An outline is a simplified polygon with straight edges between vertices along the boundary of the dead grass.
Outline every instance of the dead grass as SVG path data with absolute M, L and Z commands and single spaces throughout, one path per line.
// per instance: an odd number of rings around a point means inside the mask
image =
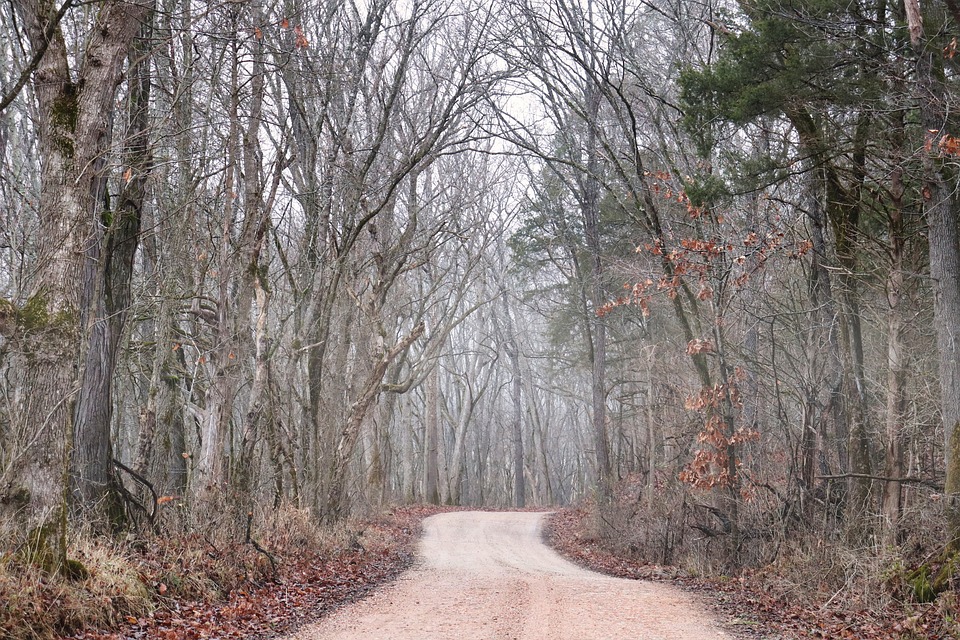
M 275 570 L 287 559 L 305 555 L 324 557 L 345 549 L 362 537 L 349 524 L 326 529 L 315 524 L 307 511 L 287 507 L 253 515 L 249 536 L 262 550 L 247 542 L 246 517 L 220 517 L 202 524 L 180 520 L 175 512 L 168 513 L 159 532 L 142 532 L 120 540 L 91 534 L 86 528 L 72 533 L 67 556 L 82 563 L 90 575 L 83 580 L 70 580 L 25 561 L 12 534 L 0 547 L 7 549 L 0 558 L 0 637 L 12 640 L 45 640 L 74 634 L 83 629 L 111 629 L 141 618 L 179 601 L 223 602 L 233 590 L 263 585 L 275 578 Z
M 944 581 L 951 564 L 960 568 L 960 558 L 946 554 L 941 542 L 945 539 L 942 507 L 936 500 L 914 500 L 904 513 L 899 544 L 893 549 L 880 543 L 879 515 L 851 536 L 831 512 L 804 516 L 784 509 L 777 495 L 761 493 L 752 501 L 744 503 L 740 524 L 745 535 L 740 567 L 723 562 L 724 538 L 717 531 L 721 523 L 709 507 L 711 498 L 668 482 L 658 486 L 652 505 L 636 478 L 628 478 L 617 487 L 613 503 L 600 510 L 592 503 L 583 504 L 581 514 L 565 525 L 568 541 L 558 544 L 587 565 L 625 577 L 674 578 L 678 576 L 697 576 L 714 589 L 733 583 L 747 595 L 741 598 L 746 615 L 765 620 L 787 638 L 934 639 L 960 639 L 960 612 L 957 593 L 960 582 L 960 570 Z M 937 582 L 937 587 L 923 595 L 922 588 Z M 674 565 L 676 570 L 662 570 L 662 564 Z M 925 577 L 918 578 L 918 571 L 926 571 Z
M 14 640 L 44 639 L 74 632 L 86 626 L 112 626 L 131 616 L 135 617 L 148 614 L 155 606 L 137 570 L 138 563 L 125 549 L 113 547 L 105 542 L 80 534 L 69 542 L 69 556 L 83 563 L 90 575 L 82 580 L 70 580 L 23 561 L 13 553 L 7 553 L 0 562 L 0 636 Z
M 308 510 L 288 507 L 275 512 L 263 514 L 256 518 L 254 536 L 263 544 L 281 555 L 292 555 L 303 549 L 314 550 L 329 550 L 345 548 L 348 544 L 353 530 L 353 525 L 343 523 L 328 527 L 319 527 L 312 519 Z

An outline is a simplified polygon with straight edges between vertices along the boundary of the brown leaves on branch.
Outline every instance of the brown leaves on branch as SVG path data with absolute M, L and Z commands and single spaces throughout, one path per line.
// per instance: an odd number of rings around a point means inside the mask
M 924 146 L 927 153 L 931 153 L 936 147 L 939 157 L 960 157 L 960 138 L 955 137 L 948 133 L 945 133 L 935 129 L 929 129 L 927 133 Z
M 289 19 L 285 17 L 278 22 L 269 25 L 259 26 L 255 26 L 247 30 L 255 40 L 260 41 L 264 40 L 264 29 L 267 28 L 271 32 L 278 27 L 282 31 L 293 30 L 293 40 L 294 48 L 298 50 L 309 48 L 310 44 L 301 25 L 293 25 L 292 27 Z M 235 193 L 230 195 L 235 198 Z
M 295 43 L 295 47 L 298 49 L 304 49 L 309 47 L 309 42 L 305 36 L 302 27 L 298 25 L 294 27 Z
M 714 353 L 715 349 L 713 343 L 709 340 L 697 338 L 699 339 L 694 339 L 689 342 L 686 349 L 686 354 L 690 355 L 707 354 Z
M 639 306 L 645 318 L 650 315 L 650 304 L 655 294 L 662 293 L 673 300 L 684 287 L 689 287 L 699 301 L 713 300 L 719 290 L 736 291 L 746 286 L 753 275 L 764 268 L 771 257 L 780 254 L 791 260 L 801 259 L 813 248 L 812 242 L 805 240 L 794 243 L 788 242 L 784 231 L 774 228 L 761 232 L 750 230 L 740 237 L 727 236 L 726 230 L 721 228 L 725 220 L 723 215 L 710 211 L 712 227 L 717 234 L 713 237 L 691 237 L 675 240 L 670 237 L 660 237 L 636 247 L 635 252 L 655 257 L 661 268 L 647 277 L 623 286 L 627 293 L 607 302 L 597 310 L 597 315 L 602 317 L 620 306 L 633 305 Z M 671 175 L 666 172 L 648 172 L 644 175 L 652 182 L 650 189 L 652 193 L 686 205 L 691 217 L 699 219 L 709 212 L 693 206 L 681 188 L 671 184 Z
M 733 376 L 734 380 L 728 385 L 718 385 L 703 390 L 685 401 L 685 409 L 704 414 L 704 423 L 696 438 L 700 448 L 694 452 L 693 458 L 680 473 L 678 477 L 680 481 L 698 489 L 709 490 L 716 488 L 735 487 L 740 485 L 740 477 L 745 473 L 741 470 L 742 462 L 735 456 L 736 447 L 759 440 L 760 434 L 756 430 L 733 426 L 734 413 L 742 407 L 742 400 L 736 380 L 744 374 L 738 369 Z M 748 499 L 752 497 L 749 491 L 741 491 L 742 498 Z

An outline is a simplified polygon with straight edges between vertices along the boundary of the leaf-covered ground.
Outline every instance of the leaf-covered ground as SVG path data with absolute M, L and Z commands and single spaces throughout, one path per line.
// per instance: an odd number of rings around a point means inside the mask
M 399 508 L 362 523 L 363 533 L 354 544 L 323 554 L 289 554 L 279 559 L 277 573 L 262 572 L 229 591 L 225 598 L 215 602 L 183 597 L 184 589 L 167 588 L 160 569 L 140 578 L 154 590 L 155 610 L 150 615 L 126 618 L 120 626 L 107 630 L 89 630 L 69 637 L 76 640 L 242 638 L 271 638 L 287 633 L 369 593 L 373 589 L 388 582 L 412 564 L 423 518 L 452 508 L 419 506 Z M 901 610 L 872 611 L 848 598 L 827 599 L 813 594 L 808 598 L 792 598 L 772 586 L 770 574 L 748 573 L 737 579 L 709 579 L 692 577 L 674 568 L 640 563 L 613 554 L 587 533 L 586 510 L 565 508 L 551 516 L 546 534 L 548 542 L 565 556 L 588 568 L 624 578 L 666 581 L 697 594 L 703 602 L 714 609 L 733 634 L 746 640 L 818 640 L 826 638 L 869 640 L 942 640 L 958 637 L 944 630 L 943 613 L 933 605 L 917 605 Z
M 276 577 L 231 590 L 225 601 L 216 603 L 164 598 L 165 584 L 151 580 L 162 606 L 148 616 L 139 618 L 129 617 L 121 629 L 89 631 L 70 637 L 81 640 L 243 638 L 270 638 L 283 634 L 336 608 L 363 597 L 376 587 L 390 581 L 411 564 L 423 518 L 441 510 L 433 507 L 408 507 L 393 511 L 364 523 L 364 534 L 353 546 L 325 556 L 288 557 L 281 560 Z
M 550 518 L 546 533 L 547 541 L 564 556 L 590 569 L 625 578 L 667 581 L 697 594 L 703 602 L 715 610 L 730 632 L 743 639 L 790 640 L 850 639 L 854 640 L 944 640 L 957 637 L 944 630 L 938 619 L 940 615 L 935 605 L 914 606 L 909 610 L 872 611 L 841 599 L 820 602 L 816 596 L 805 599 L 791 599 L 779 594 L 762 573 L 745 573 L 742 578 L 721 580 L 690 577 L 674 568 L 636 562 L 617 556 L 605 549 L 599 541 L 586 534 L 585 519 L 589 516 L 585 510 L 571 508 L 558 511 Z

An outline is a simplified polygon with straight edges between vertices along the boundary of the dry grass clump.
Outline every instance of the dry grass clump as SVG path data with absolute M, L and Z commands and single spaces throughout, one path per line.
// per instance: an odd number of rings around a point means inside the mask
M 870 550 L 852 548 L 838 541 L 821 541 L 811 544 L 793 543 L 783 546 L 775 560 L 751 573 L 752 579 L 762 582 L 767 592 L 785 601 L 818 603 L 821 607 L 831 604 L 842 604 L 851 609 L 885 610 L 893 603 L 890 590 L 884 577 L 888 562 Z
M 592 501 L 584 506 L 594 515 L 589 520 L 589 530 L 582 533 L 617 555 L 631 560 L 662 565 L 674 565 L 698 573 L 705 573 L 703 549 L 708 549 L 710 541 L 703 543 L 691 528 L 691 524 L 697 516 L 696 509 L 690 502 L 683 488 L 673 479 L 664 474 L 657 480 L 651 495 L 641 474 L 631 474 L 619 482 L 615 489 L 613 502 L 600 509 Z
M 275 578 L 285 559 L 308 555 L 323 555 L 344 547 L 348 534 L 344 527 L 322 527 L 313 520 L 309 511 L 286 506 L 279 509 L 255 514 L 220 512 L 227 514 L 206 522 L 167 519 L 161 533 L 145 536 L 138 544 L 138 555 L 143 571 L 150 579 L 150 587 L 168 597 L 199 601 L 213 601 L 225 598 L 231 591 L 245 586 L 263 584 Z
M 7 552 L 0 560 L 0 637 L 21 640 L 45 639 L 74 632 L 86 626 L 113 626 L 128 617 L 136 617 L 148 614 L 155 607 L 148 590 L 137 570 L 137 561 L 125 550 L 82 533 L 70 541 L 69 556 L 82 563 L 90 575 L 83 579 L 70 579 L 25 561 L 17 553 Z
M 274 511 L 263 513 L 253 518 L 252 535 L 262 545 L 280 556 L 295 555 L 305 550 L 320 553 L 348 547 L 351 532 L 348 526 L 344 524 L 322 527 L 318 525 L 308 510 L 286 506 Z
M 330 556 L 355 544 L 360 535 L 348 526 L 320 527 L 306 510 L 286 507 L 249 516 L 243 513 L 226 514 L 207 522 L 189 521 L 175 510 L 165 513 L 158 529 L 126 534 L 122 539 L 94 535 L 85 528 L 72 534 L 68 550 L 69 559 L 81 564 L 89 575 L 73 580 L 30 561 L 23 544 L 8 532 L 1 540 L 0 549 L 7 549 L 0 557 L 0 638 L 15 640 L 44 640 L 77 633 L 83 629 L 109 629 L 173 606 L 173 602 L 223 602 L 233 590 L 263 585 L 278 577 L 289 560 L 314 556 Z
M 596 549 L 636 563 L 673 564 L 688 575 L 725 579 L 732 574 L 770 605 L 790 611 L 794 618 L 839 625 L 845 621 L 859 621 L 861 638 L 873 638 L 889 627 L 897 638 L 960 638 L 960 612 L 957 594 L 960 587 L 960 555 L 945 551 L 945 518 L 941 504 L 924 496 L 911 496 L 901 520 L 897 545 L 886 544 L 879 514 L 869 514 L 846 522 L 836 504 L 816 502 L 802 512 L 799 503 L 789 501 L 785 490 L 763 485 L 740 504 L 741 547 L 738 562 L 730 562 L 717 495 L 694 491 L 668 479 L 657 482 L 652 498 L 640 476 L 628 476 L 617 485 L 612 503 L 599 507 L 593 501 L 583 506 L 587 514 L 577 538 Z
M 810 613 L 811 618 L 820 615 L 849 620 L 871 620 L 875 628 L 886 629 L 889 634 L 879 632 L 864 634 L 864 638 L 889 637 L 907 640 L 960 638 L 960 611 L 957 600 L 957 576 L 950 577 L 935 591 L 928 586 L 955 557 L 940 551 L 935 554 L 926 553 L 921 559 L 912 554 L 919 548 L 854 548 L 839 540 L 821 541 L 816 544 L 793 544 L 783 550 L 774 562 L 747 575 L 755 589 L 774 599 Z

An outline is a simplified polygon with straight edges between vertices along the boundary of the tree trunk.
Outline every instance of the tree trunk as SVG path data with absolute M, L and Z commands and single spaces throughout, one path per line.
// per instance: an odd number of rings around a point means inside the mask
M 439 483 L 439 464 L 438 453 L 439 425 L 438 409 L 439 399 L 439 367 L 435 366 L 428 376 L 426 394 L 425 466 L 424 493 L 424 500 L 430 504 L 440 504 Z
M 47 33 L 50 5 L 45 2 L 18 0 L 13 2 L 35 52 L 47 47 L 34 74 L 34 86 L 39 105 L 39 153 L 42 160 L 39 212 L 42 234 L 35 278 L 25 305 L 16 312 L 17 330 L 12 342 L 19 354 L 10 362 L 14 411 L 30 433 L 22 458 L 25 495 L 29 498 L 28 518 L 31 527 L 49 521 L 62 502 L 69 464 L 67 441 L 74 436 L 74 402 L 79 381 L 78 363 L 89 367 L 88 354 L 111 343 L 107 327 L 99 326 L 94 294 L 90 260 L 100 259 L 107 225 L 102 218 L 109 167 L 105 155 L 109 149 L 116 92 L 130 46 L 148 9 L 146 5 L 118 2 L 103 2 L 76 72 L 70 70 L 66 45 L 59 27 Z M 109 378 L 112 374 L 112 362 L 100 367 L 100 381 L 93 375 L 84 375 L 87 394 L 80 416 L 98 415 L 97 424 L 79 423 L 80 449 L 87 452 L 89 436 L 101 428 L 104 417 L 109 421 Z M 94 475 L 109 469 L 109 450 L 99 446 L 93 453 Z M 122 259 L 114 266 L 122 271 Z
M 592 304 L 591 317 L 586 319 L 592 328 L 590 333 L 592 337 L 591 352 L 592 394 L 591 398 L 593 441 L 595 452 L 597 488 L 601 502 L 608 502 L 612 494 L 611 465 L 606 420 L 606 323 L 597 313 L 604 303 L 603 278 L 604 274 L 600 242 L 599 160 L 598 153 L 597 132 L 600 102 L 600 95 L 592 75 L 586 81 L 584 98 L 587 116 L 587 130 L 586 147 L 587 159 L 586 174 L 582 179 L 581 209 L 587 246 L 590 254 L 589 296 Z
M 648 473 L 646 490 L 647 496 L 647 508 L 652 510 L 654 506 L 656 478 L 656 472 L 660 462 L 664 458 L 662 429 L 656 420 L 654 408 L 654 374 L 653 367 L 655 360 L 655 346 L 650 349 L 647 361 L 647 369 L 645 415 L 647 426 L 647 457 Z
M 555 503 L 551 470 L 549 462 L 547 435 L 547 424 L 550 424 L 549 413 L 545 416 L 541 412 L 539 393 L 537 394 L 530 375 L 524 377 L 524 391 L 527 398 L 527 405 L 533 427 L 535 447 L 534 453 L 539 473 L 539 485 L 537 495 L 537 504 L 542 505 L 551 505 Z
M 892 201 L 888 214 L 890 270 L 887 282 L 887 331 L 886 448 L 884 476 L 891 479 L 884 483 L 881 509 L 884 544 L 894 549 L 898 544 L 898 530 L 902 507 L 902 484 L 898 479 L 904 476 L 905 421 L 907 408 L 905 351 L 903 341 L 904 322 L 901 301 L 904 290 L 904 257 L 905 233 L 901 198 L 903 193 L 902 167 L 898 165 L 891 176 L 891 187 Z
M 832 188 L 828 187 L 828 205 L 834 229 L 837 257 L 840 268 L 838 280 L 840 284 L 843 315 L 843 331 L 845 347 L 844 398 L 848 403 L 850 470 L 854 475 L 849 481 L 849 497 L 847 505 L 848 535 L 855 543 L 863 543 L 872 528 L 872 521 L 869 516 L 873 499 L 872 482 L 869 477 L 872 473 L 872 461 L 870 439 L 867 429 L 868 414 L 859 288 L 858 261 L 857 256 L 860 232 L 859 225 L 863 183 L 866 175 L 865 162 L 868 131 L 871 119 L 869 113 L 861 112 L 855 130 L 853 151 L 852 182 L 849 193 L 841 190 L 834 170 L 830 169 L 828 184 L 837 184 Z
M 79 507 L 96 509 L 116 523 L 122 516 L 122 506 L 116 493 L 110 429 L 113 410 L 113 385 L 120 339 L 123 333 L 131 301 L 131 286 L 134 260 L 138 245 L 147 178 L 150 170 L 149 138 L 150 60 L 148 56 L 151 27 L 146 21 L 140 28 L 140 34 L 130 52 L 129 87 L 129 121 L 125 136 L 127 169 L 123 177 L 124 183 L 114 211 L 105 201 L 100 224 L 96 225 L 96 240 L 87 251 L 84 269 L 83 303 L 89 335 L 81 376 L 81 386 L 76 407 L 74 445 L 71 478 L 73 496 Z M 106 179 L 104 175 L 101 187 L 106 191 Z
M 849 469 L 848 444 L 850 433 L 846 403 L 843 393 L 844 371 L 839 333 L 840 319 L 833 280 L 828 264 L 829 260 L 826 239 L 827 209 L 831 194 L 829 170 L 816 160 L 822 157 L 822 146 L 817 129 L 811 117 L 803 110 L 787 114 L 799 134 L 801 147 L 814 165 L 808 173 L 806 186 L 812 246 L 808 288 L 812 308 L 811 329 L 808 337 L 810 378 L 818 381 L 817 388 L 811 389 L 805 413 L 804 433 L 801 439 L 803 446 L 802 484 L 806 492 L 813 491 L 815 468 L 818 464 L 824 474 L 830 470 L 826 451 L 816 450 L 818 439 L 824 443 L 832 442 L 840 470 Z
M 950 168 L 938 156 L 938 138 L 942 135 L 948 96 L 939 62 L 941 58 L 941 49 L 925 34 L 917 0 L 904 0 L 912 45 L 918 58 L 916 88 L 923 128 L 929 137 L 928 151 L 924 155 L 923 197 L 928 231 L 930 273 L 934 294 L 934 312 L 939 360 L 941 407 L 945 444 L 945 506 L 947 518 L 947 546 L 956 551 L 960 546 L 960 245 L 958 241 L 958 221 L 955 196 L 956 180 Z
M 236 315 L 244 308 L 233 300 L 235 249 L 233 241 L 236 212 L 237 166 L 240 161 L 240 59 L 237 26 L 239 7 L 232 7 L 233 31 L 230 36 L 230 103 L 228 113 L 229 122 L 224 177 L 224 197 L 218 256 L 215 337 L 215 347 L 201 361 L 210 381 L 206 394 L 201 424 L 200 449 L 196 462 L 196 472 L 192 493 L 203 502 L 216 500 L 225 487 L 227 444 L 227 437 L 233 415 L 238 383 L 236 379 L 237 355 L 234 351 Z
M 521 373 L 519 347 L 514 323 L 505 288 L 501 287 L 501 299 L 503 306 L 506 328 L 506 352 L 510 362 L 512 379 L 511 388 L 511 399 L 512 405 L 511 428 L 513 444 L 514 505 L 519 508 L 524 508 L 526 492 L 524 470 L 524 460 L 522 392 L 523 381 Z

